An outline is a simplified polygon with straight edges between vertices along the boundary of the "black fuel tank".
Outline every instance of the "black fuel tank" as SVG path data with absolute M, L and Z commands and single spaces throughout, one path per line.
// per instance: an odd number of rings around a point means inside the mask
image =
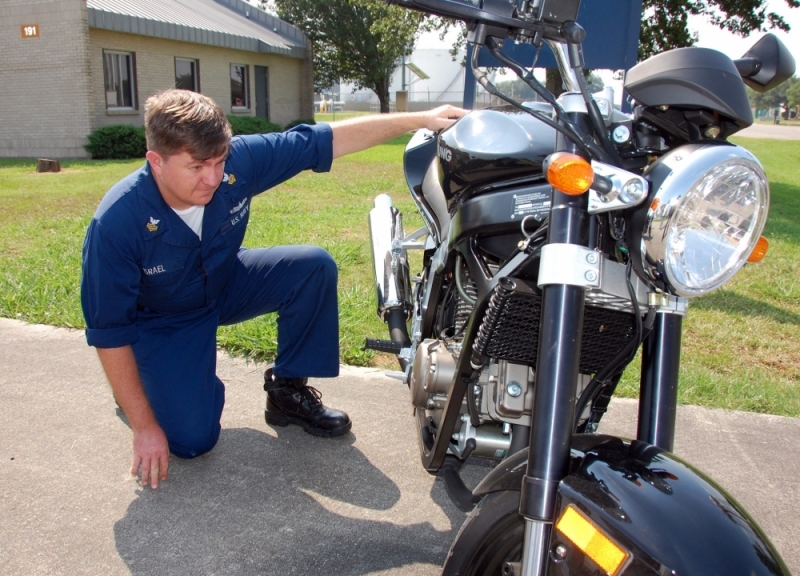
M 440 181 L 447 201 L 448 209 L 452 209 L 462 196 L 490 187 L 494 188 L 506 181 L 511 182 L 526 178 L 542 177 L 542 164 L 545 158 L 554 151 L 555 139 L 555 130 L 529 114 L 508 106 L 481 110 L 472 112 L 444 131 L 439 136 L 438 148 Z

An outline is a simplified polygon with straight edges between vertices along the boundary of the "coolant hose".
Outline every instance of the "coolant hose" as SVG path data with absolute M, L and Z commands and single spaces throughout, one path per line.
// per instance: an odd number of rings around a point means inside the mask
M 480 496 L 475 496 L 472 492 L 465 484 L 459 473 L 461 467 L 463 463 L 453 456 L 446 456 L 443 463 L 438 472 L 439 476 L 443 478 L 447 492 L 451 499 L 462 511 L 467 512 L 471 511 L 481 498 Z M 469 440 L 474 443 L 474 439 Z

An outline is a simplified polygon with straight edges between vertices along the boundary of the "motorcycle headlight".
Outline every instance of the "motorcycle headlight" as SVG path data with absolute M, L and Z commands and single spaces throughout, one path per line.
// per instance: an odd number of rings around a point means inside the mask
M 651 184 L 650 198 L 629 219 L 628 224 L 632 237 L 629 246 L 637 272 L 669 292 L 686 297 L 700 296 L 720 287 L 742 267 L 762 233 L 767 218 L 769 191 L 765 174 L 758 160 L 742 147 L 721 143 L 688 145 L 674 149 L 654 163 L 644 175 Z

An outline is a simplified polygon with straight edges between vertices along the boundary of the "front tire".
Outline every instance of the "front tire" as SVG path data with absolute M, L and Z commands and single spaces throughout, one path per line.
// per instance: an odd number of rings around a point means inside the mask
M 442 576 L 502 576 L 503 565 L 507 562 L 519 562 L 521 558 L 525 526 L 523 517 L 519 513 L 520 491 L 502 491 L 489 494 L 474 508 L 461 528 L 449 552 L 442 571 Z

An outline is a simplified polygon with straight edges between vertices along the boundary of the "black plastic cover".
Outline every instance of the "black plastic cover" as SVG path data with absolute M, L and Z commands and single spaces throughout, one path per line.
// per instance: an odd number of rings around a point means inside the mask
M 755 576 L 789 576 L 790 572 L 771 543 L 755 522 L 733 498 L 706 476 L 668 452 L 636 440 L 625 441 L 606 435 L 576 434 L 572 439 L 570 473 L 559 485 L 556 518 L 569 503 L 578 508 L 634 557 L 622 571 L 626 574 L 745 574 Z M 502 490 L 520 491 L 527 467 L 528 450 L 522 450 L 504 460 L 472 491 L 479 496 Z M 559 544 L 566 546 L 569 570 L 560 573 L 580 574 L 597 573 L 595 569 L 582 565 L 584 558 L 560 532 L 555 532 L 551 544 L 553 548 Z
M 630 69 L 626 74 L 625 88 L 636 101 L 648 107 L 666 106 L 690 109 L 703 109 L 716 112 L 743 128 L 753 124 L 753 115 L 743 81 L 732 60 L 717 50 L 695 47 L 676 49 L 656 55 Z

